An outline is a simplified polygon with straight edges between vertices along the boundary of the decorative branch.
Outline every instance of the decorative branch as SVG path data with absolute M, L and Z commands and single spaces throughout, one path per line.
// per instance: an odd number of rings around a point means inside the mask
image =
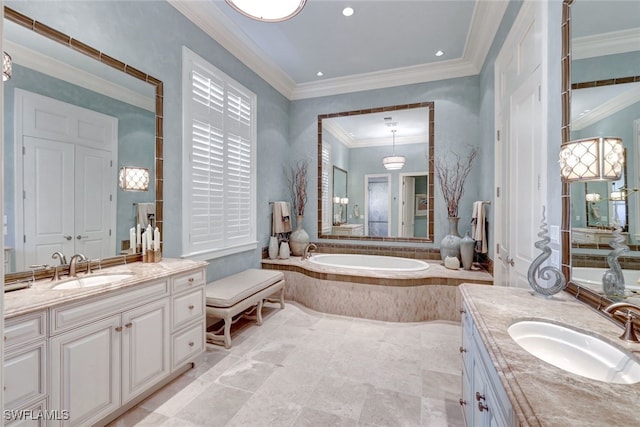
M 472 168 L 473 161 L 477 155 L 478 151 L 477 147 L 473 147 L 465 159 L 455 152 L 451 152 L 455 158 L 455 162 L 451 165 L 444 159 L 436 159 L 434 163 L 435 169 L 445 201 L 447 205 L 448 217 L 457 217 L 459 203 L 464 190 L 464 184 L 466 179 Z
M 289 172 L 285 172 L 289 187 L 292 203 L 293 212 L 297 215 L 304 215 L 305 207 L 307 200 L 307 182 L 308 160 L 304 159 L 299 161 L 298 161 L 296 165 L 291 167 Z

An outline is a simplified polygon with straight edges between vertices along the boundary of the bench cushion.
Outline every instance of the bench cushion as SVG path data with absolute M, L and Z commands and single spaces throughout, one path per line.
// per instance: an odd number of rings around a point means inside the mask
M 206 305 L 216 307 L 231 307 L 246 298 L 284 279 L 284 275 L 281 271 L 256 269 L 250 269 L 215 281 L 206 285 Z

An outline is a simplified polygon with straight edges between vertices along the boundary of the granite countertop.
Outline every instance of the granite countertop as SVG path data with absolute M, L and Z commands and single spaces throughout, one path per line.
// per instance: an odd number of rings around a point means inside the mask
M 429 268 L 425 270 L 404 272 L 377 270 L 360 270 L 353 268 L 331 266 L 321 265 L 307 260 L 303 260 L 299 257 L 293 256 L 287 259 L 262 259 L 262 264 L 280 265 L 297 267 L 316 272 L 321 273 L 379 278 L 398 279 L 448 278 L 457 279 L 471 282 L 475 281 L 482 282 L 493 282 L 493 277 L 489 273 L 481 269 L 465 270 L 461 268 L 457 270 L 447 269 L 441 262 L 429 260 L 421 260 L 429 263 Z
M 146 263 L 138 262 L 100 269 L 94 269 L 93 275 L 123 273 L 135 273 L 132 277 L 114 283 L 86 288 L 72 289 L 52 289 L 59 284 L 71 280 L 66 276 L 57 281 L 45 280 L 36 281 L 30 288 L 4 293 L 4 317 L 8 318 L 94 296 L 145 283 L 151 280 L 164 278 L 179 273 L 206 266 L 206 262 L 181 259 L 173 259 L 165 258 L 161 261 L 156 263 Z M 85 277 L 82 272 L 77 278 Z
M 628 385 L 607 383 L 572 374 L 540 360 L 523 349 L 508 335 L 507 328 L 518 319 L 542 319 L 570 326 L 581 331 L 601 338 L 632 353 L 640 362 L 640 344 L 629 344 L 617 338 L 624 330 L 603 316 L 565 293 L 561 293 L 549 300 L 532 295 L 529 289 L 498 287 L 479 287 L 472 284 L 462 284 L 459 289 L 491 358 L 513 407 L 515 415 L 521 426 L 625 426 L 640 425 L 640 411 L 637 406 L 640 401 L 640 383 Z

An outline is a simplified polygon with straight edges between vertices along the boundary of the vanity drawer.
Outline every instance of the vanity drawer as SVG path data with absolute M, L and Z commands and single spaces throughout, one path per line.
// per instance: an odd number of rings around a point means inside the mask
M 44 427 L 47 425 L 47 421 L 44 416 L 40 418 L 37 415 L 44 414 L 47 409 L 46 398 L 36 403 L 28 406 L 17 409 L 17 411 L 23 411 L 22 414 L 32 413 L 33 417 L 24 416 L 20 419 L 19 412 L 12 417 L 11 413 L 4 413 L 5 421 L 4 427 Z M 69 413 L 65 409 L 57 413 L 58 416 L 63 419 L 67 419 Z M 9 420 L 6 419 L 8 416 Z
M 172 317 L 173 321 L 172 325 L 174 330 L 186 325 L 196 319 L 204 319 L 204 306 L 205 302 L 204 289 L 205 288 L 201 287 L 194 291 L 179 295 L 173 297 L 173 308 Z
M 5 320 L 4 340 L 6 349 L 19 345 L 35 341 L 46 338 L 47 333 L 46 320 L 46 311 L 42 311 L 12 318 Z
M 204 351 L 205 335 L 204 321 L 174 335 L 173 340 L 172 369 L 176 369 L 193 357 Z
M 89 323 L 119 312 L 135 307 L 137 305 L 147 303 L 154 299 L 164 296 L 168 294 L 168 284 L 166 280 L 151 283 L 146 285 L 132 286 L 131 288 L 110 297 L 103 297 L 93 298 L 62 306 L 50 309 L 51 335 L 59 333 L 84 324 Z
M 8 410 L 18 409 L 18 407 L 26 403 L 41 399 L 46 396 L 47 391 L 45 370 L 47 353 L 46 348 L 46 340 L 39 344 L 27 348 L 23 348 L 18 351 L 6 352 L 4 360 L 4 408 Z
M 193 288 L 197 286 L 205 284 L 205 275 L 203 269 L 198 269 L 200 270 L 193 271 L 172 277 L 172 292 L 175 293 L 185 290 Z

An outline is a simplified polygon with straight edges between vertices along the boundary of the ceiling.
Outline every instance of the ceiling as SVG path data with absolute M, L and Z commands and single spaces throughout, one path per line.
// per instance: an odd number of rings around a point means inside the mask
M 289 99 L 299 99 L 409 84 L 479 74 L 508 3 L 504 0 L 308 0 L 303 10 L 292 19 L 277 23 L 260 22 L 246 17 L 235 11 L 223 0 L 167 0 L 178 10 Z M 355 9 L 351 17 L 343 16 L 342 11 L 347 5 Z M 445 52 L 441 57 L 435 55 L 438 50 Z M 316 76 L 319 71 L 323 73 L 322 77 Z

